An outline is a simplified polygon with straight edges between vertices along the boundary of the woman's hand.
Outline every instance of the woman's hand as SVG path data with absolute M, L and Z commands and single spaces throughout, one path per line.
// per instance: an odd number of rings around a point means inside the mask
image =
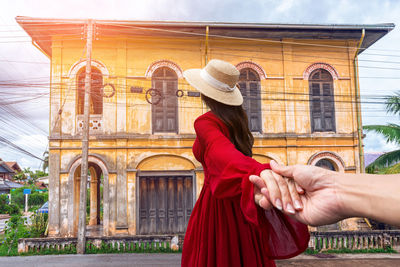
M 254 194 L 255 202 L 261 207 L 266 210 L 269 210 L 275 207 L 280 210 L 290 214 L 295 214 L 295 210 L 302 210 L 302 203 L 301 199 L 299 195 L 304 193 L 303 189 L 296 184 L 292 179 L 286 179 L 270 170 L 266 169 L 260 173 L 261 178 L 252 174 L 248 179 L 256 185 L 254 188 Z
M 306 165 L 282 166 L 271 160 L 271 166 L 272 170 L 261 177 L 255 176 L 250 179 L 257 187 L 261 188 L 261 191 L 264 195 L 275 207 L 279 208 L 275 200 L 279 196 L 275 187 L 272 191 L 268 184 L 278 173 L 286 177 L 290 181 L 295 180 L 305 191 L 301 198 L 304 209 L 298 210 L 295 214 L 289 213 L 296 219 L 306 224 L 314 226 L 328 224 L 339 221 L 344 218 L 342 205 L 339 197 L 336 191 L 335 178 L 336 173 L 322 168 Z M 268 205 L 264 205 L 265 201 L 261 198 L 259 202 L 262 208 L 266 207 L 270 209 Z M 268 192 L 263 188 L 263 184 L 268 190 Z

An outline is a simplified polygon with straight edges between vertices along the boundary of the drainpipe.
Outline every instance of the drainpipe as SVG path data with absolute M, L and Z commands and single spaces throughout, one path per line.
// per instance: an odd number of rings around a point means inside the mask
M 360 168 L 360 173 L 364 173 L 365 172 L 364 161 L 364 155 L 363 150 L 362 137 L 363 133 L 362 132 L 361 117 L 360 110 L 361 112 L 360 103 L 360 92 L 359 88 L 358 67 L 358 53 L 364 39 L 365 35 L 365 29 L 362 29 L 362 33 L 357 48 L 354 58 L 354 76 L 355 74 L 354 80 L 355 84 L 356 104 L 357 128 L 358 134 L 358 146 L 359 150 Z M 372 226 L 368 218 L 363 218 L 363 219 L 370 229 L 372 229 Z
M 359 161 L 360 159 L 360 173 L 361 173 L 365 172 L 364 167 L 364 157 L 362 139 L 363 132 L 362 134 L 361 116 L 360 97 L 359 85 L 358 72 L 358 53 L 361 46 L 363 42 L 365 35 L 365 29 L 362 29 L 362 32 L 361 36 L 354 58 L 354 81 L 355 85 L 356 105 L 357 129 L 358 135 Z
M 209 26 L 206 26 L 206 32 L 205 47 L 205 66 L 208 62 L 208 42 L 209 30 Z

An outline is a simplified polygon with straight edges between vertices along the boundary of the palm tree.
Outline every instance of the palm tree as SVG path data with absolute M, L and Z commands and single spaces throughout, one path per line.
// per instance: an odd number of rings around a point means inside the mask
M 43 154 L 44 158 L 43 159 L 42 168 L 43 172 L 46 172 L 46 168 L 47 170 L 49 166 L 49 152 L 47 149 Z
M 393 142 L 400 146 L 400 125 L 392 123 L 385 125 L 368 125 L 363 127 L 364 130 L 369 131 L 373 131 L 381 134 L 385 137 L 387 142 Z M 390 166 L 400 161 L 400 149 L 383 154 L 379 157 L 373 162 L 367 166 L 367 169 L 371 171 L 381 168 Z M 386 108 L 387 113 L 391 113 L 396 115 L 400 115 L 400 92 L 396 92 L 394 96 L 387 97 L 385 102 Z

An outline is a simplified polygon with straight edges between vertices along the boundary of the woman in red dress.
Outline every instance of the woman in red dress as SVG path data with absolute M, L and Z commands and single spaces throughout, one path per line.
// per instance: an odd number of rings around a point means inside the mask
M 182 266 L 222 266 L 275 266 L 274 259 L 279 259 L 292 257 L 306 250 L 309 238 L 307 226 L 293 219 L 276 209 L 265 211 L 256 205 L 254 198 L 254 186 L 249 180 L 249 176 L 253 174 L 258 175 L 265 169 L 270 169 L 269 164 L 262 164 L 251 158 L 254 139 L 248 127 L 248 122 L 246 114 L 242 107 L 243 98 L 239 90 L 236 86 L 239 76 L 239 72 L 232 64 L 219 60 L 211 60 L 204 69 L 191 69 L 184 72 L 185 79 L 194 87 L 201 92 L 202 99 L 211 110 L 197 118 L 194 124 L 197 137 L 193 146 L 193 153 L 196 158 L 203 166 L 205 178 L 202 190 L 194 208 L 188 224 L 184 241 L 182 256 Z

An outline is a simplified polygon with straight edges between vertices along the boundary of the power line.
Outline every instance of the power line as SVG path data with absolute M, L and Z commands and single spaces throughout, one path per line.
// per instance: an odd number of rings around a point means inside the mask
M 0 142 L 1 142 L 17 151 L 18 151 L 33 158 L 37 159 L 41 161 L 45 161 L 39 157 L 38 157 L 26 150 L 20 147 L 12 142 L 1 136 L 0 137 Z

